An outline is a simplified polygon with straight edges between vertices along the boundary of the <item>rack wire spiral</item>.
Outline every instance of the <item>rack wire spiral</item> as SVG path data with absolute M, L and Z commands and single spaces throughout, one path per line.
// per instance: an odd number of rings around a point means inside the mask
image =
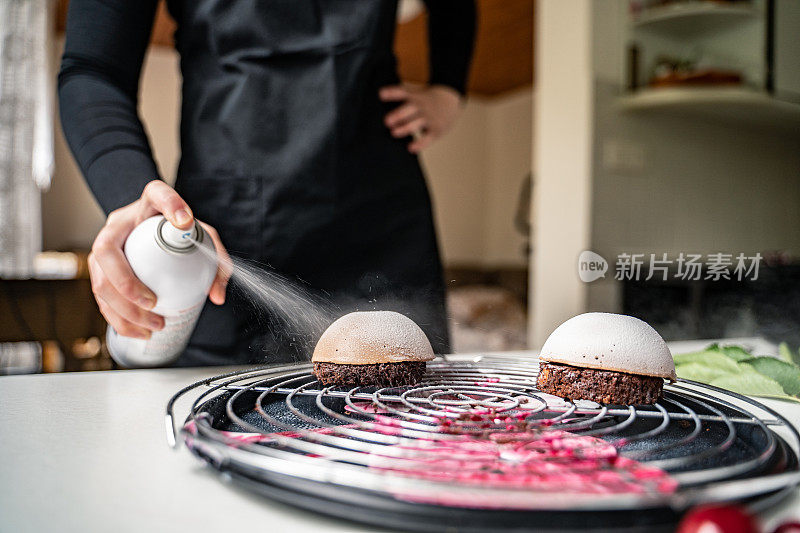
M 684 508 L 699 501 L 759 498 L 757 505 L 769 505 L 800 483 L 797 461 L 800 437 L 796 428 L 772 409 L 749 398 L 716 388 L 682 380 L 665 386 L 663 398 L 653 406 L 605 406 L 588 402 L 563 400 L 540 392 L 536 387 L 538 360 L 505 357 L 453 358 L 431 361 L 425 379 L 415 386 L 376 389 L 323 387 L 314 377 L 309 364 L 262 368 L 231 373 L 195 383 L 178 392 L 167 405 L 167 436 L 174 447 L 179 433 L 191 451 L 221 470 L 234 470 L 257 482 L 293 484 L 299 482 L 367 493 L 418 504 L 490 509 L 537 510 L 619 510 L 652 507 Z M 191 391 L 199 391 L 182 428 L 176 430 L 174 410 L 178 399 Z

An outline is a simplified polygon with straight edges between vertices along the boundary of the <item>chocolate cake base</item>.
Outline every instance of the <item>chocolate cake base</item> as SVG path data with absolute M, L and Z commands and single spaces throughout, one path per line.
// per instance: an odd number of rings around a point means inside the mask
M 575 367 L 567 365 L 541 361 L 537 387 L 543 392 L 572 400 L 589 400 L 604 404 L 624 405 L 641 404 L 652 404 L 661 398 L 664 380 L 659 377 L 644 376 L 613 371 Z
M 426 367 L 425 361 L 408 361 L 404 362 L 367 364 L 363 365 L 340 364 L 324 362 L 315 362 L 313 371 L 318 380 L 325 386 L 367 386 L 371 385 L 385 387 L 391 386 L 412 385 L 420 381 L 425 373 Z

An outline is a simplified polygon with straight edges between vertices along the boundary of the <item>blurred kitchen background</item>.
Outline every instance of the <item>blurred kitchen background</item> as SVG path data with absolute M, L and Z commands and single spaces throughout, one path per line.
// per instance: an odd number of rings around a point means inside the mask
M 536 349 L 559 322 L 585 310 L 624 312 L 648 320 L 668 339 L 759 337 L 800 345 L 800 73 L 800 3 L 795 0 L 479 0 L 478 32 L 466 110 L 453 130 L 422 155 L 433 197 L 446 272 L 454 351 Z M 62 137 L 53 95 L 68 1 L 0 0 L 0 363 L 0 373 L 43 372 L 108 369 L 113 366 L 102 343 L 106 326 L 93 301 L 84 257 L 104 219 L 79 172 Z M 180 83 L 177 54 L 172 46 L 173 25 L 163 5 L 159 9 L 141 81 L 140 108 L 162 175 L 173 176 L 177 165 Z M 652 254 L 676 259 L 681 253 L 762 255 L 758 279 L 682 280 L 671 271 L 667 279 L 614 279 L 619 254 L 643 254 L 645 274 Z M 401 78 L 425 83 L 427 74 L 426 14 L 420 1 L 402 0 L 396 46 Z M 578 276 L 578 256 L 589 249 L 608 261 L 605 277 L 587 283 Z

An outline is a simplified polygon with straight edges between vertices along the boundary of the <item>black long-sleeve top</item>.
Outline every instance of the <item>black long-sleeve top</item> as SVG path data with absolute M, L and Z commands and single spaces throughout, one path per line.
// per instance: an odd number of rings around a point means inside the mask
M 137 199 L 147 182 L 159 176 L 145 131 L 137 112 L 137 97 L 141 67 L 150 36 L 157 0 L 72 0 L 69 7 L 65 48 L 58 83 L 61 120 L 67 141 L 92 191 L 106 213 Z M 248 68 L 259 61 L 257 47 L 270 47 L 270 39 L 260 34 L 258 43 L 248 32 L 251 21 L 254 35 L 263 33 L 264 26 L 279 33 L 284 48 L 291 48 L 293 25 L 297 25 L 298 40 L 312 42 L 322 34 L 348 31 L 348 17 L 333 12 L 334 24 L 317 19 L 319 6 L 304 10 L 301 2 L 265 2 L 277 6 L 267 15 L 275 21 L 247 20 L 248 14 L 257 17 L 260 8 L 242 0 L 215 3 L 202 1 L 170 0 L 167 5 L 177 22 L 176 43 L 182 58 L 182 72 L 186 81 L 215 76 L 215 69 L 227 70 Z M 475 8 L 473 0 L 425 0 L 429 15 L 430 83 L 449 85 L 464 94 L 473 44 L 475 25 Z M 372 57 L 386 59 L 374 62 L 385 83 L 395 81 L 392 47 L 396 1 L 365 0 L 361 5 L 380 6 L 371 23 L 380 25 L 369 42 Z M 187 118 L 201 112 L 194 106 L 205 102 L 187 102 L 184 90 L 182 142 L 184 169 L 197 173 L 202 166 L 211 166 L 203 156 L 208 143 L 193 144 L 198 133 Z M 338 94 L 336 102 L 357 102 L 353 95 Z M 303 58 L 289 51 L 282 60 L 303 62 Z M 359 20 L 354 10 L 350 17 L 355 25 Z M 282 102 L 275 98 L 270 104 L 281 108 Z M 333 96 L 308 94 L 308 98 Z M 249 159 L 243 150 L 238 158 Z

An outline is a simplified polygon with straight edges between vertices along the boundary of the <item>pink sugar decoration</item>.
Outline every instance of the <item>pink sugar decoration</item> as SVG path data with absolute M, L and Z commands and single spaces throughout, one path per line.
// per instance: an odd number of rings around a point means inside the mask
M 668 494 L 677 489 L 677 483 L 661 470 L 644 466 L 634 460 L 618 456 L 614 445 L 596 437 L 576 435 L 560 430 L 521 431 L 516 425 L 507 424 L 504 431 L 494 431 L 482 434 L 463 433 L 461 440 L 436 442 L 432 447 L 420 447 L 416 451 L 420 456 L 398 467 L 396 463 L 384 469 L 401 475 L 469 485 L 473 484 L 490 487 L 524 489 L 539 493 L 612 494 L 640 494 L 653 493 Z M 462 494 L 457 498 L 448 496 L 445 491 L 429 501 L 419 495 L 397 494 L 400 498 L 439 504 L 443 497 L 451 505 L 486 507 L 503 507 L 502 502 L 471 501 Z
M 632 474 L 634 478 L 642 480 L 647 479 L 663 478 L 664 472 L 660 469 L 644 467 L 633 471 Z
M 394 447 L 398 456 L 369 455 L 369 468 L 409 477 L 473 486 L 518 489 L 544 495 L 588 494 L 672 494 L 679 485 L 666 472 L 618 455 L 617 448 L 625 443 L 624 438 L 612 443 L 593 436 L 579 435 L 550 427 L 565 420 L 537 419 L 531 422 L 532 430 L 524 423 L 533 413 L 524 411 L 498 412 L 493 408 L 477 406 L 469 411 L 445 408 L 445 412 L 458 413 L 451 416 L 434 416 L 436 428 L 447 437 L 431 432 L 429 437 L 417 440 L 413 445 L 399 444 Z M 319 434 L 335 434 L 345 428 L 368 430 L 387 435 L 397 435 L 403 432 L 396 416 L 365 402 L 358 402 L 355 409 L 346 408 L 350 413 L 360 409 L 371 415 L 372 422 L 312 430 Z M 448 492 L 446 488 L 433 495 L 396 493 L 397 497 L 406 500 L 469 507 L 504 508 L 506 501 L 487 501 L 486 493 L 472 498 L 457 491 Z M 224 432 L 225 436 L 239 443 L 273 442 L 278 435 L 294 438 L 303 437 L 307 432 L 287 432 L 270 435 Z M 191 420 L 183 428 L 193 435 L 198 430 Z

